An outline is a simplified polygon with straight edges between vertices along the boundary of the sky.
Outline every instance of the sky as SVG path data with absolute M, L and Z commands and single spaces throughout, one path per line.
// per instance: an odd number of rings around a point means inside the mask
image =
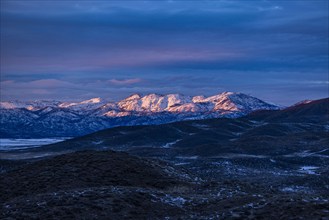
M 172 93 L 179 93 L 187 95 L 214 95 L 225 91 L 242 92 L 279 105 L 289 105 L 305 99 L 317 99 L 329 96 L 328 55 L 328 0 L 198 0 L 109 1 L 81 1 L 1 0 L 1 63 L 0 94 L 1 101 L 16 100 L 69 100 L 73 101 L 99 97 L 114 101 L 122 99 L 134 93 L 146 94 L 151 93 L 167 94 Z

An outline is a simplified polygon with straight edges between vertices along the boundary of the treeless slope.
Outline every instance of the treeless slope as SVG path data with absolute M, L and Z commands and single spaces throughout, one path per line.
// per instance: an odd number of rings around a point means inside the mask
M 316 100 L 308 103 L 295 105 L 287 108 L 281 111 L 275 113 L 270 116 L 269 116 L 267 120 L 272 121 L 277 121 L 282 122 L 286 121 L 301 122 L 328 122 L 329 118 L 329 98 L 325 98 L 325 99 Z
M 164 189 L 168 188 L 186 181 L 186 176 L 164 162 L 139 158 L 121 152 L 105 151 L 100 152 L 94 151 L 82 151 L 58 156 L 48 159 L 44 159 L 0 175 L 0 199 L 4 201 L 18 196 L 27 195 L 34 195 L 42 193 L 55 192 L 59 190 L 111 186 L 122 186 L 145 187 Z

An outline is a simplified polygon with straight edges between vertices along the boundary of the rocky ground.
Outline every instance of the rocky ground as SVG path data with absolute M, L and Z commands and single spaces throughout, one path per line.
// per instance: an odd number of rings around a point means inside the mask
M 16 165 L 14 160 L 8 167 L 8 160 L 0 178 L 1 219 L 155 219 L 328 219 L 329 213 L 329 179 L 328 171 L 324 168 L 303 170 L 277 166 L 270 170 L 263 159 L 213 158 L 178 158 L 173 162 L 166 162 L 154 159 L 147 159 L 113 151 L 83 151 L 35 161 L 21 161 Z

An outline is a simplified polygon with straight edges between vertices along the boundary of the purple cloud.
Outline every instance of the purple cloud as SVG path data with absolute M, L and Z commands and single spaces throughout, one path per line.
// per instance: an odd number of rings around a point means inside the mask
M 80 99 L 111 95 L 112 99 L 120 99 L 134 92 L 181 93 L 189 95 L 199 94 L 210 95 L 224 90 L 246 92 L 280 104 L 292 103 L 301 99 L 328 96 L 328 83 L 311 83 L 306 85 L 298 82 L 328 82 L 328 0 L 306 1 L 186 1 L 100 1 L 21 1 L 1 0 L 1 49 L 0 54 L 1 82 L 1 99 Z
M 136 84 L 142 81 L 142 80 L 138 78 L 134 78 L 132 79 L 122 79 L 124 80 L 117 79 L 113 79 L 109 80 L 110 83 L 116 85 L 129 85 Z

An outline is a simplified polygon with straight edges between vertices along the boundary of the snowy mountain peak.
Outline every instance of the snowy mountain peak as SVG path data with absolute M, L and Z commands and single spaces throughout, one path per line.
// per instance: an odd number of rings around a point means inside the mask
M 98 98 L 94 98 L 80 102 L 80 104 L 96 103 L 100 103 L 101 102 L 101 98 L 97 97 Z
M 249 112 L 257 110 L 278 110 L 279 108 L 278 106 L 271 104 L 265 102 L 259 99 L 252 96 L 241 93 L 229 93 L 227 92 L 222 95 L 221 104 L 225 106 L 227 110 L 244 111 Z
M 150 99 L 157 99 L 163 97 L 163 95 L 154 93 L 153 93 L 146 95 L 142 97 L 141 98 L 145 100 Z
M 80 111 L 78 112 L 85 111 L 94 110 L 100 107 L 105 104 L 102 100 L 101 98 L 93 98 L 91 99 L 79 102 L 64 102 L 59 104 L 58 107 L 60 108 L 67 109 L 67 108 L 71 109 L 75 111 Z
M 204 99 L 206 99 L 205 96 L 201 95 L 197 96 L 194 96 L 192 99 L 193 104 L 194 103 L 203 102 Z
M 17 108 L 17 104 L 16 104 L 12 102 L 0 102 L 0 108 L 5 109 L 13 109 Z
M 128 101 L 138 99 L 142 98 L 141 97 L 141 95 L 136 93 L 137 94 L 133 94 L 126 98 L 127 99 L 121 100 L 124 101 Z
M 0 109 L 17 109 L 21 108 L 26 109 L 32 111 L 38 110 L 42 108 L 50 106 L 54 107 L 59 106 L 57 105 L 61 102 L 55 101 L 46 101 L 39 100 L 35 101 L 25 101 L 27 102 L 19 101 L 8 101 L 0 102 Z
M 222 93 L 219 95 L 224 96 L 229 96 L 234 95 L 243 94 L 241 93 L 229 92 L 227 91 Z
M 237 111 L 250 112 L 255 110 L 272 109 L 277 109 L 277 106 L 270 104 L 251 96 L 241 93 L 228 92 L 224 92 L 219 94 L 206 98 L 203 96 L 197 96 L 193 97 L 193 102 L 196 103 L 206 103 L 210 104 L 210 103 L 214 105 L 213 110 L 216 111 Z
M 167 111 L 168 112 L 180 112 L 180 110 L 176 107 L 179 105 L 188 104 L 186 103 L 191 103 L 191 97 L 182 95 L 180 94 L 172 94 L 164 95 L 152 93 L 153 94 L 149 94 L 142 97 L 140 95 L 136 94 L 129 97 L 119 102 L 118 101 L 118 105 L 122 110 L 126 111 L 147 112 L 152 113 L 163 112 Z M 186 107 L 184 111 L 183 108 L 181 112 L 186 112 Z

